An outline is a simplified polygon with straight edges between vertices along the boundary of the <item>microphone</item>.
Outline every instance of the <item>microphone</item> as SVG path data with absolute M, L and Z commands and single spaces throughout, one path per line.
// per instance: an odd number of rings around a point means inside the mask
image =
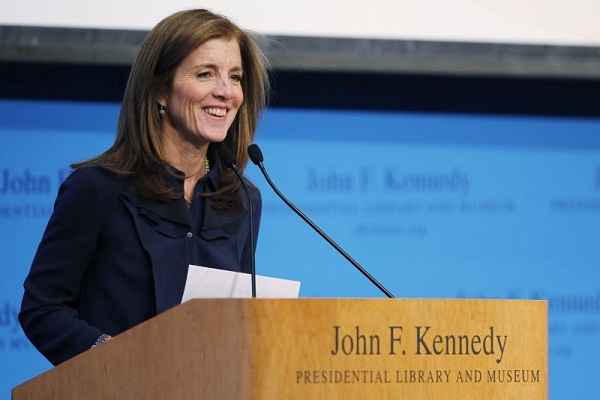
M 231 168 L 240 181 L 248 202 L 249 216 L 250 234 L 251 256 L 251 263 L 250 267 L 251 279 L 251 284 L 252 298 L 256 298 L 256 279 L 255 256 L 255 246 L 253 212 L 253 206 L 251 197 L 246 184 L 243 179 L 235 161 L 235 159 L 226 145 L 219 146 L 221 160 L 226 168 Z
M 282 194 L 271 180 L 263 164 L 263 160 L 264 160 L 262 152 L 257 144 L 251 144 L 248 148 L 248 153 L 251 160 L 254 164 L 258 166 L 263 175 L 270 186 L 277 195 L 285 203 L 311 227 L 333 247 L 374 285 L 389 298 L 394 298 L 394 295 L 379 282 L 357 261 L 353 258 L 320 228 L 307 216 Z

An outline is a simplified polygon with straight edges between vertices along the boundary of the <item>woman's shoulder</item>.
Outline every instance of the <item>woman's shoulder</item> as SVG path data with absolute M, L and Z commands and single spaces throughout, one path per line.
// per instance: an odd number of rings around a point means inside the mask
M 74 169 L 68 177 L 67 180 L 81 184 L 108 185 L 113 185 L 118 186 L 123 184 L 130 179 L 128 175 L 118 174 L 102 166 L 96 165 L 86 166 Z
M 125 175 L 115 173 L 101 166 L 85 166 L 73 170 L 63 183 L 61 189 L 67 191 L 77 193 L 86 193 L 87 196 L 92 195 L 97 198 L 102 198 L 113 197 L 117 195 L 127 187 L 130 183 L 130 177 Z
M 127 185 L 127 178 L 116 174 L 101 167 L 95 166 L 86 166 L 74 170 L 64 181 L 60 187 L 54 204 L 53 215 L 49 227 L 53 220 L 67 221 L 87 221 L 90 225 L 102 222 L 105 218 L 119 203 L 120 194 Z

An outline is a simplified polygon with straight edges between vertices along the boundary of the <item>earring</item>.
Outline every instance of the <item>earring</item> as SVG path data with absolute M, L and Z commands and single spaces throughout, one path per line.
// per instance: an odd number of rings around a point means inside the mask
M 168 108 L 164 105 L 159 103 L 159 114 L 161 117 L 164 116 L 165 113 L 167 109 Z

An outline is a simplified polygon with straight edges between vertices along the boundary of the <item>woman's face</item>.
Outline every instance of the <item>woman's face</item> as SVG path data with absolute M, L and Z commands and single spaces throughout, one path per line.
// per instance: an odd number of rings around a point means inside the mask
M 241 83 L 243 71 L 240 50 L 237 40 L 218 38 L 207 41 L 188 55 L 176 69 L 170 92 L 159 100 L 167 109 L 163 122 L 167 131 L 174 131 L 199 144 L 223 141 L 243 101 L 243 92 Z

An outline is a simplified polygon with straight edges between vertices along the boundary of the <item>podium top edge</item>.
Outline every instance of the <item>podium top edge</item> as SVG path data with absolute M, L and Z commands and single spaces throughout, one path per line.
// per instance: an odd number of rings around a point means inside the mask
M 318 301 L 335 302 L 355 302 L 359 301 L 378 302 L 393 302 L 397 301 L 408 302 L 517 302 L 540 303 L 548 303 L 548 299 L 541 299 L 513 298 L 509 299 L 503 298 L 410 298 L 412 297 L 390 299 L 384 298 L 358 297 L 303 297 L 299 298 L 201 298 L 191 299 L 186 302 L 219 301 L 232 301 L 255 302 L 266 302 L 271 301 L 284 302 L 314 302 Z

